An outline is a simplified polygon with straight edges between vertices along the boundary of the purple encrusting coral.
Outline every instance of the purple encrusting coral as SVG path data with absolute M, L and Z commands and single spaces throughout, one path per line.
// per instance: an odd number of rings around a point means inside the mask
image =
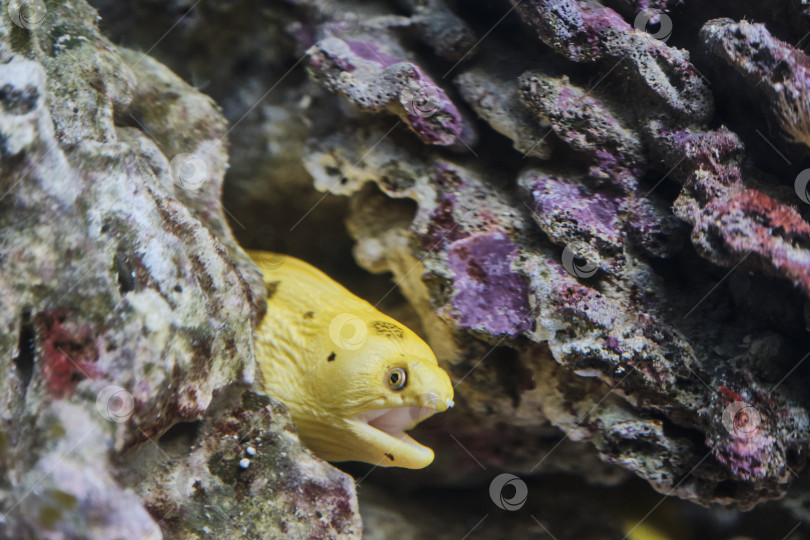
M 544 231 L 556 241 L 573 242 L 580 227 L 583 232 L 592 228 L 587 219 L 581 222 L 575 220 L 568 234 L 562 236 L 552 233 L 553 224 L 564 225 L 568 213 L 593 206 L 592 200 L 612 204 L 616 220 L 615 227 L 634 244 L 655 255 L 669 255 L 681 245 L 676 233 L 678 228 L 676 221 L 668 215 L 660 200 L 640 190 L 639 181 L 647 164 L 642 151 L 641 135 L 631 126 L 630 122 L 614 112 L 621 107 L 610 98 L 597 99 L 589 96 L 590 92 L 571 83 L 566 77 L 557 78 L 538 71 L 529 71 L 519 77 L 521 99 L 541 120 L 549 122 L 554 133 L 572 148 L 586 156 L 587 172 L 585 178 L 574 180 L 555 180 L 563 184 L 571 182 L 580 187 L 579 201 L 568 200 L 570 211 L 562 201 L 554 202 L 554 193 L 545 193 L 543 177 L 555 174 L 544 171 L 530 169 L 523 172 L 519 181 L 521 187 L 528 190 L 535 219 Z M 594 238 L 597 243 L 616 243 L 607 238 Z M 566 171 L 560 171 L 559 177 L 572 176 Z M 568 191 L 568 198 L 576 194 L 572 191 Z M 534 186 L 538 178 L 541 186 Z
M 613 246 L 618 246 L 621 242 L 619 215 L 619 205 L 616 199 L 597 193 L 588 195 L 581 186 L 574 185 L 551 176 L 537 178 L 531 185 L 531 197 L 536 203 L 533 209 L 538 219 L 542 219 L 559 223 L 567 221 L 566 214 L 577 236 L 566 238 L 569 242 L 577 238 L 588 239 L 580 236 L 582 232 L 588 231 L 591 237 L 595 237 Z
M 462 131 L 462 121 L 459 111 L 441 88 L 416 64 L 387 54 L 374 42 L 345 40 L 333 37 L 319 41 L 308 51 L 310 75 L 332 91 L 343 95 L 362 110 L 376 112 L 386 109 L 400 117 L 420 139 L 429 144 L 448 145 L 455 143 Z
M 342 127 L 325 139 L 312 140 L 304 160 L 321 187 L 333 168 L 348 179 L 339 192 L 355 196 L 353 233 L 358 239 L 357 257 L 371 268 L 389 268 L 403 281 L 415 267 L 424 266 L 426 293 L 408 292 L 428 325 L 447 342 L 453 334 L 456 349 L 441 359 L 472 370 L 477 363 L 464 355 L 475 339 L 522 338 L 545 344 L 563 370 L 572 376 L 544 384 L 543 412 L 553 424 L 593 443 L 604 461 L 621 465 L 648 480 L 657 489 L 707 504 L 717 502 L 746 508 L 784 493 L 789 483 L 788 467 L 798 466 L 794 454 L 810 439 L 810 424 L 791 424 L 792 436 L 785 436 L 786 418 L 771 413 L 756 437 L 743 441 L 724 426 L 715 388 L 739 375 L 731 342 L 747 339 L 758 325 L 711 324 L 715 304 L 705 301 L 720 284 L 696 269 L 689 272 L 690 286 L 675 283 L 667 268 L 689 258 L 682 246 L 690 237 L 701 256 L 730 269 L 765 269 L 804 285 L 806 224 L 795 210 L 768 194 L 742 174 L 743 145 L 736 135 L 723 126 L 713 130 L 708 123 L 715 110 L 708 83 L 691 63 L 689 55 L 632 26 L 613 10 L 592 2 L 535 0 L 515 4 L 520 17 L 554 51 L 575 62 L 595 62 L 606 79 L 614 72 L 622 84 L 606 84 L 597 91 L 575 75 L 564 75 L 540 62 L 520 70 L 513 58 L 500 67 L 497 58 L 508 54 L 499 43 L 454 79 L 461 95 L 491 128 L 506 136 L 525 155 L 551 160 L 534 161 L 504 180 L 473 161 L 453 161 L 434 152 L 418 152 L 377 127 L 361 132 Z M 381 233 L 362 209 L 369 192 L 361 187 L 369 180 L 391 198 L 409 197 L 418 205 L 407 231 L 391 224 L 392 234 L 412 237 L 409 259 L 399 247 L 380 248 Z M 756 373 L 745 373 L 755 406 L 771 412 L 778 402 L 782 410 L 800 410 L 802 404 L 769 390 Z M 587 422 L 565 411 L 600 401 L 579 377 L 593 377 L 627 398 L 589 412 Z M 561 260 L 560 250 L 585 243 L 584 257 L 600 271 L 583 277 Z M 705 434 L 715 458 L 704 461 L 705 449 L 662 427 L 658 414 L 683 428 Z M 673 205 L 659 195 L 674 179 L 681 187 Z M 564 144 L 577 157 L 557 160 L 550 149 Z M 529 354 L 523 359 L 538 378 L 545 369 Z M 437 332 L 435 314 L 448 324 L 451 335 Z M 732 482 L 733 495 L 717 495 L 717 486 Z M 357 88 L 377 87 L 373 78 L 360 79 Z M 747 314 L 754 321 L 761 316 L 752 305 Z M 558 391 L 571 396 L 558 402 L 551 398 Z M 509 426 L 514 421 L 507 413 L 498 419 Z M 764 301 L 768 314 L 780 308 Z M 362 161 L 363 171 L 345 166 Z M 314 77 L 331 90 L 332 81 Z
M 644 163 L 639 134 L 622 126 L 625 122 L 610 110 L 617 106 L 609 106 L 601 100 L 590 96 L 590 92 L 571 84 L 567 77 L 556 80 L 541 72 L 526 72 L 520 78 L 521 99 L 542 119 L 547 119 L 557 136 L 576 150 L 588 156 L 592 163 L 588 173 L 596 182 L 608 182 L 627 192 L 631 192 L 638 188 L 638 182 Z
M 742 176 L 741 161 L 744 151 L 742 143 L 736 135 L 724 128 L 716 131 L 681 130 L 675 131 L 660 125 L 654 128 L 653 146 L 673 168 L 673 176 L 683 182 L 683 190 L 674 205 L 675 213 L 693 226 L 692 241 L 707 258 L 726 266 L 740 265 L 744 268 L 763 269 L 788 278 L 810 296 L 810 226 L 792 206 L 781 203 L 763 192 L 749 187 Z
M 605 68 L 626 75 L 636 90 L 652 98 L 673 113 L 682 117 L 704 121 L 711 117 L 713 109 L 710 91 L 699 73 L 689 61 L 688 53 L 671 47 L 647 33 L 637 31 L 612 9 L 601 7 L 598 3 L 575 0 L 529 0 L 515 3 L 515 7 L 525 22 L 533 28 L 544 42 L 571 60 L 582 62 L 600 61 Z
M 506 335 L 513 338 L 523 332 L 533 330 L 534 323 L 528 299 L 528 288 L 523 277 L 510 268 L 517 251 L 516 247 L 503 233 L 488 233 L 468 237 L 451 243 L 448 247 L 448 265 L 454 274 L 453 285 L 456 291 L 452 301 L 453 308 L 458 311 L 457 321 L 460 327 L 494 336 Z
M 789 468 L 785 466 L 783 442 L 775 436 L 771 428 L 780 417 L 799 420 L 804 413 L 785 406 L 778 397 L 773 397 L 755 388 L 747 388 L 729 384 L 720 384 L 712 406 L 720 413 L 712 417 L 721 419 L 714 436 L 707 438 L 707 444 L 718 461 L 726 465 L 737 476 L 751 482 L 762 481 L 775 481 L 786 482 L 790 474 Z M 782 477 L 777 479 L 773 472 L 781 473 Z

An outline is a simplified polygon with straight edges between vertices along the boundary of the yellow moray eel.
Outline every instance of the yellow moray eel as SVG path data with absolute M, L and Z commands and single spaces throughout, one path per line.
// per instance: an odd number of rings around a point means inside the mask
M 425 467 L 433 461 L 434 452 L 403 433 L 430 416 L 453 406 L 453 389 L 447 373 L 440 368 L 430 347 L 413 332 L 356 296 L 314 267 L 293 257 L 258 251 L 248 251 L 262 273 L 267 295 L 268 313 L 255 331 L 255 348 L 265 394 L 282 400 L 287 405 L 303 442 L 318 456 L 329 461 L 362 461 L 381 466 L 392 466 L 416 469 Z

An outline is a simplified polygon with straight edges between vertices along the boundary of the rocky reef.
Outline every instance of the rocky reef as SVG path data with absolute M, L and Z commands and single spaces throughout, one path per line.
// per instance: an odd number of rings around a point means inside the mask
M 259 538 L 287 530 L 299 536 L 354 537 L 361 529 L 352 479 L 302 449 L 283 405 L 248 392 L 254 375 L 251 328 L 264 309 L 262 280 L 231 236 L 219 201 L 227 163 L 227 124 L 214 102 L 144 53 L 116 47 L 98 31 L 96 11 L 82 1 L 57 3 L 5 3 L 0 28 L 0 102 L 1 166 L 0 259 L 4 364 L 1 443 L 2 476 L 0 537 L 9 538 L 156 538 L 213 534 L 224 539 L 240 532 Z M 303 506 L 301 492 L 312 502 Z
M 121 529 L 139 537 L 398 538 L 618 538 L 658 530 L 674 538 L 806 538 L 810 533 L 808 379 L 810 375 L 810 60 L 806 53 L 810 9 L 797 0 L 745 2 L 547 0 L 347 2 L 334 0 L 220 1 L 8 0 L 0 26 L 0 190 L 0 260 L 7 375 L 2 408 L 0 526 L 5 537 L 108 538 Z M 308 260 L 425 336 L 454 382 L 457 408 L 423 423 L 413 436 L 436 450 L 436 462 L 424 472 L 330 466 L 303 449 L 282 403 L 255 393 L 251 329 L 264 315 L 263 284 L 239 246 L 287 252 Z

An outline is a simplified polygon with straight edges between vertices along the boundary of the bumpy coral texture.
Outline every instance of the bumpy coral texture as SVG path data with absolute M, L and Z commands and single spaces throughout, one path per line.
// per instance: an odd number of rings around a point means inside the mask
M 784 349 L 769 358 L 784 375 L 801 359 L 802 321 L 795 295 L 788 301 L 790 316 L 775 315 L 779 301 L 769 301 L 757 312 L 758 286 L 786 296 L 793 284 L 810 293 L 810 228 L 784 191 L 763 187 L 763 172 L 745 169 L 743 140 L 726 126 L 711 127 L 715 112 L 710 78 L 690 61 L 692 53 L 672 46 L 633 25 L 613 9 L 592 2 L 539 0 L 514 3 L 523 25 L 551 49 L 519 71 L 506 43 L 494 39 L 480 55 L 481 69 L 474 60 L 453 66 L 442 79 L 433 78 L 436 122 L 467 104 L 494 130 L 514 140 L 513 165 L 497 171 L 487 165 L 496 153 L 474 143 L 465 156 L 456 158 L 427 147 L 416 150 L 403 132 L 385 133 L 385 123 L 367 120 L 362 128 L 335 125 L 331 134 L 313 137 L 303 158 L 319 189 L 361 198 L 355 206 L 359 260 L 374 270 L 389 269 L 402 282 L 418 267 L 428 288 L 410 294 L 411 303 L 422 306 L 427 298 L 456 341 L 445 357 L 473 401 L 481 399 L 466 378 L 478 363 L 470 343 L 480 340 L 499 347 L 518 345 L 518 338 L 547 347 L 563 369 L 543 382 L 540 404 L 547 420 L 583 441 L 591 441 L 602 459 L 631 470 L 661 491 L 706 504 L 717 503 L 745 508 L 785 494 L 809 434 L 803 400 L 789 389 L 800 383 L 801 371 L 777 387 L 750 365 L 751 358 L 738 344 L 754 344 L 773 318 L 796 319 L 781 328 Z M 783 125 L 791 111 L 783 102 L 802 104 L 800 89 L 806 89 L 804 53 L 770 37 L 765 27 L 716 19 L 705 24 L 697 51 L 716 65 L 731 64 L 753 88 L 771 64 L 780 63 L 778 89 L 766 78 L 762 89 Z M 323 31 L 306 54 L 313 80 L 373 113 L 390 106 L 367 107 L 381 88 L 379 71 L 351 69 L 356 51 Z M 418 207 L 412 222 L 390 225 L 413 240 L 410 246 L 374 241 L 382 232 L 362 213 L 370 182 L 391 199 L 411 198 Z M 396 51 L 400 63 L 386 68 L 396 82 L 426 70 L 413 71 L 419 55 L 408 56 L 396 31 L 361 25 L 353 29 L 352 41 Z M 738 401 L 752 406 L 759 416 L 754 435 L 741 435 L 725 418 Z M 522 352 L 520 362 L 536 382 L 544 369 L 540 353 Z M 541 452 L 532 459 L 516 454 L 510 464 L 517 471 L 544 461 Z M 757 282 L 741 295 L 728 288 L 729 275 Z M 593 67 L 559 75 L 559 57 Z M 426 143 L 433 142 L 412 123 L 409 127 Z M 626 399 L 600 401 L 611 390 Z M 800 139 L 787 126 L 782 141 Z M 579 244 L 576 257 L 565 259 L 572 244 Z M 723 312 L 735 308 L 743 324 Z M 582 377 L 596 377 L 601 385 L 586 384 Z M 515 422 L 506 415 L 499 419 L 505 427 Z M 349 71 L 351 93 L 343 89 Z M 478 139 L 490 136 L 477 126 Z
M 263 310 L 261 277 L 232 238 L 219 200 L 226 163 L 226 123 L 213 101 L 146 54 L 113 46 L 97 29 L 97 12 L 83 1 L 49 2 L 42 18 L 13 20 L 4 2 L 0 30 L 0 295 L 2 299 L 0 342 L 4 370 L 0 403 L 0 467 L 2 471 L 0 536 L 7 538 L 113 538 L 124 534 L 146 539 L 211 534 L 231 538 L 249 528 L 254 537 L 279 537 L 285 528 L 301 536 L 359 537 L 361 530 L 352 480 L 304 451 L 283 407 L 266 399 L 255 406 L 241 406 L 239 397 L 254 378 L 251 326 Z M 204 420 L 198 433 L 191 430 L 190 442 L 198 451 L 174 462 L 163 447 L 173 438 L 170 429 Z M 255 448 L 256 458 L 247 472 L 239 468 L 234 437 L 242 432 Z M 226 519 L 213 518 L 206 508 L 217 507 L 221 513 L 240 493 L 244 502 Z M 231 405 L 209 411 L 215 396 L 232 395 Z M 282 471 L 268 490 L 263 485 L 271 471 Z M 149 486 L 134 474 L 161 481 Z M 192 482 L 186 490 L 180 474 Z

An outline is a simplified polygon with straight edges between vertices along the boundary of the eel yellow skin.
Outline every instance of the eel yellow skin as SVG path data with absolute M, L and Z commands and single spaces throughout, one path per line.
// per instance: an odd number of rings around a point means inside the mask
M 668 499 L 660 500 L 657 494 L 653 495 L 645 485 L 638 487 L 627 487 L 620 498 L 613 500 L 611 505 L 615 508 L 615 512 L 620 516 L 624 528 L 626 540 L 686 540 L 694 537 L 694 531 L 690 530 L 688 522 L 679 508 L 676 501 Z M 652 511 L 647 510 L 653 505 Z
M 441 368 L 429 346 L 413 332 L 364 301 L 309 264 L 289 256 L 249 250 L 250 256 L 263 274 L 269 311 L 255 331 L 255 351 L 265 393 L 282 401 L 287 405 L 302 440 L 316 455 L 328 461 L 361 461 L 380 466 L 392 466 L 416 469 L 425 467 L 433 461 L 434 452 L 403 433 L 436 412 L 443 412 L 453 405 L 453 388 L 447 373 Z
M 674 540 L 673 536 L 665 532 L 652 523 L 639 523 L 632 521 L 625 521 L 624 525 L 627 536 L 626 537 L 627 540 Z

